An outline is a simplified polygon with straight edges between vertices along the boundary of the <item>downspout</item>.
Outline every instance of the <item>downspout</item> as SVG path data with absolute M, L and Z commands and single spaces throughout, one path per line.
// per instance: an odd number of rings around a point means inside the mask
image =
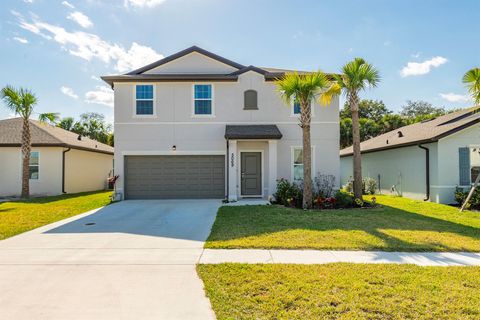
M 425 147 L 421 145 L 418 145 L 418 147 L 424 150 L 425 150 L 425 158 L 426 166 L 425 164 L 426 174 L 425 178 L 426 188 L 426 195 L 424 199 L 424 201 L 428 201 L 430 198 L 430 175 L 429 152 L 429 148 Z
M 226 162 L 226 198 L 228 202 L 229 192 L 229 141 L 230 140 L 226 139 L 226 158 L 225 156 Z
M 62 193 L 66 194 L 65 187 L 65 154 L 71 150 L 71 148 L 69 148 L 67 149 L 62 151 Z

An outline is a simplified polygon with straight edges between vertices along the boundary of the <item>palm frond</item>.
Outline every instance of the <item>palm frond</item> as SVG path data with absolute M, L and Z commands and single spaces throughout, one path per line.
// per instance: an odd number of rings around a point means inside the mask
M 468 90 L 471 95 L 473 100 L 476 105 L 480 104 L 480 68 L 474 68 L 466 72 L 462 79 L 462 82 L 467 86 Z
M 34 93 L 27 89 L 23 88 L 16 89 L 12 86 L 8 85 L 1 90 L 1 97 L 5 104 L 9 109 L 22 116 L 23 118 L 27 119 L 31 116 L 34 107 L 38 101 Z
M 38 120 L 41 122 L 49 123 L 55 125 L 59 119 L 59 113 L 41 113 L 40 115 L 39 113 Z

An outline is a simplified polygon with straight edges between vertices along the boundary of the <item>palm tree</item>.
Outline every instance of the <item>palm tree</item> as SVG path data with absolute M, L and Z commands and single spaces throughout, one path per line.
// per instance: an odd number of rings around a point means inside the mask
M 467 86 L 469 91 L 472 96 L 475 105 L 479 105 L 480 103 L 480 68 L 474 68 L 468 71 L 467 71 L 463 77 L 462 82 Z
M 362 184 L 361 161 L 360 140 L 359 113 L 359 92 L 371 87 L 376 87 L 380 80 L 379 72 L 370 64 L 361 58 L 356 58 L 342 67 L 342 74 L 334 75 L 337 86 L 333 92 L 337 90 L 342 90 L 348 99 L 348 103 L 351 109 L 352 125 L 353 157 L 353 171 L 354 181 L 353 186 L 355 199 L 356 198 L 362 199 Z
M 302 130 L 303 140 L 303 208 L 307 209 L 312 207 L 312 193 L 311 150 L 310 127 L 311 119 L 311 103 L 317 100 L 324 105 L 329 104 L 333 95 L 325 95 L 324 93 L 331 89 L 332 83 L 323 72 L 319 71 L 306 74 L 289 73 L 280 79 L 276 80 L 276 86 L 286 104 L 290 106 L 294 102 L 299 103 L 301 111 L 299 119 Z
M 29 198 L 29 167 L 31 147 L 31 139 L 29 119 L 34 111 L 34 108 L 38 101 L 37 97 L 30 90 L 22 88 L 17 89 L 11 86 L 6 86 L 1 91 L 1 97 L 7 108 L 14 112 L 16 115 L 20 115 L 23 120 L 21 148 L 22 154 L 22 189 L 21 194 L 22 198 Z M 58 115 L 54 113 L 43 113 L 38 115 L 39 121 L 46 122 L 54 122 Z

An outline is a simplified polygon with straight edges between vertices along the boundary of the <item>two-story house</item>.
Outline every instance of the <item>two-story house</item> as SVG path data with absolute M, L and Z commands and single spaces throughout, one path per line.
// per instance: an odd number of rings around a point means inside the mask
M 114 89 L 115 173 L 120 176 L 117 182 L 117 190 L 126 199 L 225 198 L 235 200 L 245 197 L 261 197 L 266 199 L 275 192 L 277 179 L 300 180 L 303 175 L 302 152 L 302 134 L 298 118 L 300 110 L 298 105 L 287 106 L 281 99 L 273 81 L 291 70 L 245 66 L 194 46 L 126 74 L 101 77 Z M 312 149 L 312 173 L 333 174 L 339 180 L 339 102 L 336 97 L 329 106 L 314 105 L 312 115 L 311 133 Z

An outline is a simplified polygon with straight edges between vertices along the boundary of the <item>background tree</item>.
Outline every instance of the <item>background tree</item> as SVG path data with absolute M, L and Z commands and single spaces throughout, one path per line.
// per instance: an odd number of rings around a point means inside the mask
M 359 118 L 364 118 L 379 122 L 384 116 L 392 113 L 392 111 L 387 108 L 383 101 L 379 100 L 361 100 L 358 105 L 359 111 Z M 351 118 L 351 112 L 350 108 L 349 101 L 346 101 L 343 108 L 340 113 L 340 118 Z
M 353 184 L 354 194 L 356 198 L 362 199 L 362 183 L 361 162 L 360 139 L 359 104 L 360 100 L 359 96 L 360 92 L 368 88 L 377 86 L 380 80 L 379 72 L 370 64 L 361 58 L 356 58 L 342 67 L 342 74 L 334 76 L 339 90 L 343 91 L 347 98 L 351 113 L 352 119 L 352 131 L 353 153 L 353 170 L 354 180 Z
M 1 97 L 4 102 L 6 107 L 21 117 L 23 121 L 22 128 L 21 153 L 22 155 L 22 183 L 21 198 L 29 198 L 29 181 L 30 175 L 29 168 L 31 148 L 30 118 L 34 112 L 34 108 L 37 104 L 38 100 L 34 93 L 27 89 L 21 88 L 15 88 L 11 86 L 6 86 L 1 91 Z M 41 113 L 38 117 L 39 121 L 46 122 L 54 122 L 58 115 L 54 113 Z
M 431 103 L 424 101 L 420 100 L 416 101 L 407 100 L 406 104 L 402 108 L 400 113 L 401 115 L 410 119 L 421 118 L 424 120 L 429 117 L 435 117 L 440 116 L 446 114 L 445 108 L 441 107 L 434 107 Z
M 468 71 L 467 71 L 463 77 L 462 82 L 467 86 L 468 90 L 471 95 L 475 105 L 479 105 L 480 103 L 480 68 L 474 68 Z
M 89 113 L 84 113 L 80 115 L 80 119 L 76 122 L 73 117 L 69 117 L 63 118 L 59 123 L 58 121 L 57 126 L 62 128 L 90 138 L 106 144 L 113 145 L 113 138 L 112 127 L 110 124 L 106 123 L 104 115 L 94 112 Z
M 301 111 L 299 119 L 302 130 L 303 150 L 303 208 L 307 209 L 311 208 L 313 204 L 312 199 L 312 183 L 311 160 L 311 140 L 310 136 L 311 110 L 312 103 L 317 100 L 324 105 L 329 104 L 333 94 L 326 95 L 322 94 L 331 89 L 332 84 L 323 72 L 320 71 L 306 74 L 291 73 L 287 74 L 282 78 L 276 81 L 277 88 L 287 105 L 291 106 L 293 101 L 300 104 Z

